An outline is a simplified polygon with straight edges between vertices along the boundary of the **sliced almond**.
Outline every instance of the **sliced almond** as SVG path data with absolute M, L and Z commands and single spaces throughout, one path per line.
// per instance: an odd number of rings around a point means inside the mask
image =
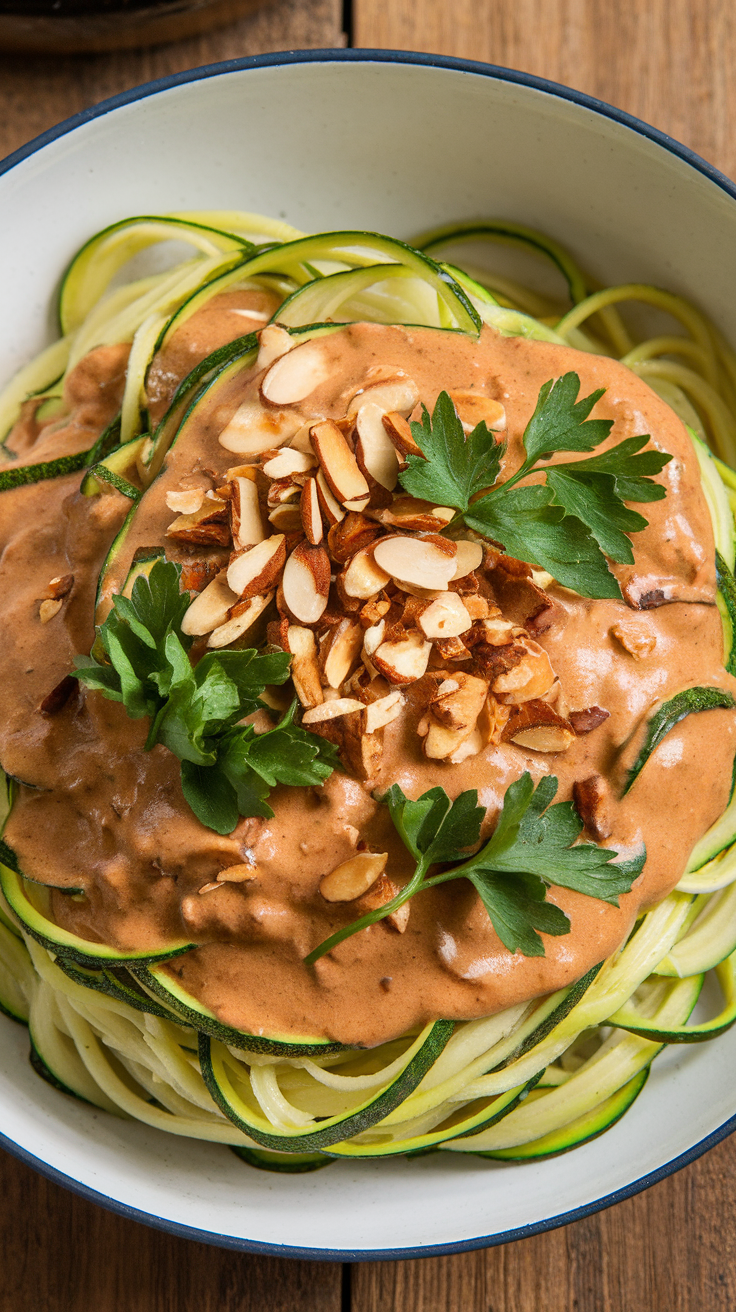
M 376 910 L 394 900 L 400 891 L 397 885 L 383 873 L 379 878 L 359 900 L 359 911 L 364 912 Z M 400 933 L 405 932 L 410 915 L 411 903 L 407 901 L 384 919 L 382 923 Z
M 299 500 L 302 488 L 301 482 L 297 481 L 298 475 L 272 481 L 268 489 L 267 500 L 269 511 L 280 505 Z
M 389 491 L 393 491 L 398 481 L 399 463 L 394 445 L 390 439 L 382 422 L 384 410 L 374 402 L 366 401 L 357 411 L 355 428 L 356 454 L 359 463 L 378 484 Z
M 343 902 L 352 901 L 365 894 L 382 874 L 388 859 L 388 853 L 372 853 L 367 851 L 358 853 L 338 866 L 322 878 L 319 888 L 322 896 L 327 902 Z
M 268 368 L 271 364 L 298 344 L 298 338 L 293 337 L 283 328 L 275 324 L 268 324 L 261 332 L 259 338 L 259 350 L 256 362 L 256 369 L 261 370 Z
M 486 682 L 467 673 L 459 671 L 440 684 L 430 704 L 431 714 L 441 724 L 450 729 L 457 730 L 474 728 L 485 703 L 489 687 Z
M 365 733 L 373 734 L 393 721 L 400 715 L 404 704 L 404 695 L 397 689 L 367 705 L 365 709 Z
M 236 550 L 248 548 L 261 542 L 265 536 L 256 483 L 248 478 L 238 476 L 229 483 L 231 493 L 230 500 L 233 544 Z
M 407 531 L 438 533 L 450 522 L 455 513 L 453 509 L 434 505 L 433 503 L 406 495 L 394 497 L 392 504 L 381 512 L 380 517 L 382 523 L 388 527 L 392 527 Z
M 410 415 L 419 401 L 419 391 L 413 380 L 402 371 L 397 370 L 395 375 L 370 382 L 352 397 L 347 412 L 349 418 L 356 414 L 368 403 L 373 404 L 384 412 L 395 412 L 404 417 Z
M 369 495 L 344 501 L 343 504 L 346 510 L 350 512 L 362 512 L 370 505 L 370 493 Z
M 354 455 L 339 427 L 332 420 L 324 420 L 310 428 L 310 436 L 324 476 L 335 498 L 343 504 L 354 499 L 369 501 L 369 488 L 366 478 L 361 472 Z
M 333 689 L 339 689 L 348 677 L 358 660 L 363 643 L 363 629 L 358 621 L 346 618 L 338 623 L 329 633 L 321 655 L 321 662 L 324 682 Z
M 484 422 L 489 429 L 496 431 L 503 431 L 507 425 L 505 408 L 501 402 L 471 390 L 456 389 L 449 393 L 466 434 L 470 433 L 479 423 Z
M 542 700 L 535 700 L 514 708 L 502 736 L 505 741 L 510 741 L 519 746 L 543 752 L 554 752 L 567 750 L 575 739 L 575 735 L 570 725 L 547 703 Z
M 436 536 L 419 537 L 392 536 L 381 539 L 373 549 L 375 563 L 398 582 L 404 581 L 427 589 L 444 590 L 455 571 L 456 543 Z
M 431 640 L 458 636 L 468 631 L 472 626 L 472 619 L 460 596 L 453 592 L 446 592 L 430 603 L 419 614 L 417 620 L 418 625 L 425 637 Z
M 371 626 L 364 631 L 362 654 L 364 660 L 374 676 L 377 672 L 371 662 L 371 658 L 382 644 L 384 640 L 386 632 L 386 623 L 385 619 L 380 619 L 375 625 Z
M 323 347 L 318 341 L 308 341 L 291 349 L 271 364 L 261 382 L 260 391 L 262 399 L 270 405 L 275 407 L 293 405 L 304 399 L 329 377 L 330 367 Z
M 300 503 L 294 502 L 286 502 L 275 507 L 269 512 L 268 520 L 279 533 L 288 534 L 300 531 L 303 527 L 301 515 Z
M 225 623 L 214 630 L 210 635 L 207 644 L 208 648 L 218 649 L 227 646 L 241 638 L 254 624 L 273 599 L 274 590 L 262 596 L 255 596 L 242 603 L 238 604 L 233 608 L 235 612 Z
M 257 867 L 246 863 L 241 863 L 230 866 L 218 872 L 217 877 L 217 882 L 230 882 L 237 883 L 250 882 L 257 878 Z
M 410 425 L 404 417 L 398 412 L 385 413 L 382 420 L 384 428 L 399 457 L 401 463 L 406 464 L 406 456 L 411 455 L 424 458 L 423 452 L 412 436 Z
M 345 564 L 359 551 L 371 545 L 381 533 L 380 526 L 362 514 L 351 511 L 341 521 L 330 528 L 328 535 L 328 544 L 331 556 L 336 563 Z
M 452 576 L 453 581 L 463 578 L 480 567 L 483 560 L 483 548 L 481 543 L 466 539 L 458 539 L 455 544 L 457 549 L 455 560 L 455 570 Z
M 230 530 L 227 523 L 227 502 L 210 491 L 203 497 L 197 510 L 191 513 L 178 515 L 169 525 L 166 530 L 166 536 L 185 542 L 207 545 L 214 543 L 225 546 L 230 543 Z
M 307 473 L 314 468 L 317 463 L 316 458 L 312 455 L 296 450 L 291 447 L 287 447 L 280 450 L 277 455 L 266 461 L 263 465 L 263 472 L 268 478 L 279 479 L 299 473 Z
M 302 717 L 302 722 L 305 726 L 335 719 L 341 716 L 363 710 L 363 703 L 354 698 L 332 698 L 319 705 L 306 711 Z
M 331 526 L 340 522 L 344 517 L 346 512 L 333 495 L 321 469 L 316 476 L 317 487 L 321 510 L 326 523 Z
M 324 534 L 324 527 L 320 509 L 319 498 L 316 479 L 309 477 L 302 490 L 300 501 L 300 511 L 301 523 L 308 542 L 313 545 L 317 545 L 322 541 Z
M 45 599 L 40 604 L 38 613 L 41 623 L 46 624 L 58 614 L 62 607 L 63 603 L 61 599 Z
M 372 549 L 368 548 L 360 551 L 353 556 L 341 577 L 344 590 L 348 597 L 366 600 L 374 596 L 383 589 L 390 580 L 390 575 L 375 562 Z
M 74 583 L 74 576 L 71 572 L 67 574 L 55 577 L 50 580 L 47 586 L 48 599 L 57 600 L 65 598 L 72 590 Z
M 282 584 L 284 601 L 290 613 L 303 624 L 316 623 L 326 609 L 331 577 L 330 562 L 324 547 L 311 545 L 302 541 L 292 552 L 285 565 Z
M 480 729 L 476 728 L 468 735 L 454 752 L 447 758 L 451 764 L 459 764 L 470 757 L 478 754 L 483 750 L 486 745 L 483 735 Z
M 371 658 L 377 670 L 391 683 L 397 685 L 407 685 L 422 677 L 426 671 L 432 644 L 426 641 L 418 634 L 409 634 L 406 638 L 393 642 L 384 642 L 377 649 Z
M 206 489 L 202 487 L 184 490 L 171 490 L 166 493 L 166 504 L 169 509 L 181 515 L 187 515 L 194 514 L 203 503 Z
M 290 672 L 296 693 L 302 705 L 308 708 L 322 704 L 323 694 L 317 657 L 317 647 L 315 638 L 311 629 L 295 625 L 289 625 L 286 634 L 286 646 L 292 657 Z
M 314 456 L 314 453 L 309 432 L 311 426 L 314 422 L 314 417 L 309 421 L 301 426 L 289 441 L 289 449 L 296 450 L 308 455 Z
M 429 759 L 438 760 L 445 760 L 457 753 L 465 741 L 473 734 L 473 728 L 455 729 L 449 728 L 439 723 L 430 712 L 426 718 L 426 732 L 423 736 L 423 752 Z
M 193 600 L 185 613 L 182 623 L 182 632 L 189 636 L 202 636 L 225 624 L 228 618 L 228 612 L 238 599 L 238 594 L 231 589 L 227 582 L 227 570 L 222 570 Z
M 263 452 L 280 446 L 295 434 L 302 421 L 292 412 L 265 409 L 258 400 L 249 400 L 242 403 L 219 435 L 219 442 L 227 450 L 245 456 L 258 456 Z
M 232 558 L 227 571 L 228 585 L 240 600 L 261 594 L 273 587 L 281 574 L 286 558 L 285 538 L 283 534 L 275 534 Z
M 486 700 L 477 721 L 476 728 L 481 733 L 484 745 L 498 745 L 502 740 L 502 736 L 512 712 L 511 708 L 500 702 L 489 692 Z
M 556 677 L 546 651 L 531 639 L 525 637 L 521 641 L 524 651 L 522 658 L 513 668 L 497 676 L 491 684 L 493 693 L 507 704 L 514 705 L 543 697 L 553 686 Z

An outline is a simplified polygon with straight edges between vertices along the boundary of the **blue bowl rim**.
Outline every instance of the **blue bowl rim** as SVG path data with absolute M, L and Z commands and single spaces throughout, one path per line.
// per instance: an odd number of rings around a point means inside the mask
M 237 58 L 168 75 L 112 96 L 48 129 L 0 161 L 1 176 L 55 140 L 120 107 L 194 81 L 251 69 L 298 64 L 348 63 L 400 64 L 448 69 L 530 88 L 571 102 L 618 123 L 653 142 L 691 166 L 736 200 L 736 184 L 688 147 L 654 127 L 616 107 L 567 86 L 521 71 L 455 57 L 408 51 L 361 48 L 283 51 Z M 120 1216 L 146 1224 L 182 1239 L 193 1240 L 228 1249 L 275 1257 L 338 1262 L 400 1260 L 456 1254 L 494 1246 L 529 1237 L 587 1218 L 652 1186 L 690 1164 L 736 1131 L 736 1114 L 696 1144 L 656 1170 L 633 1181 L 619 1189 L 572 1210 L 515 1229 L 446 1244 L 394 1249 L 317 1249 L 267 1243 L 201 1230 L 125 1205 L 76 1180 L 38 1158 L 0 1133 L 0 1144 L 10 1154 L 46 1178 Z

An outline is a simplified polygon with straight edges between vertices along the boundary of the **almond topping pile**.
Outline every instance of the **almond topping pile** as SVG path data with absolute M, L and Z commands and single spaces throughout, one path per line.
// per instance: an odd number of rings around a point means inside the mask
M 446 535 L 454 510 L 405 494 L 398 480 L 408 454 L 422 455 L 408 423 L 419 411 L 419 389 L 401 370 L 367 383 L 349 401 L 343 419 L 305 419 L 297 407 L 329 376 L 319 340 L 297 345 L 284 330 L 270 325 L 261 335 L 259 400 L 244 401 L 220 435 L 220 443 L 245 462 L 226 471 L 220 487 L 185 487 L 167 492 L 166 504 L 175 515 L 166 536 L 185 547 L 195 544 L 214 548 L 220 566 L 200 560 L 185 565 L 184 582 L 196 593 L 183 622 L 184 633 L 204 639 L 210 649 L 267 642 L 292 654 L 292 678 L 305 726 L 335 742 L 347 768 L 366 781 L 374 777 L 381 763 L 383 730 L 405 711 L 412 711 L 426 757 L 456 763 L 492 744 L 512 743 L 541 752 L 566 751 L 578 733 L 592 729 L 588 708 L 570 714 L 548 655 L 535 639 L 554 622 L 555 604 L 545 593 L 550 579 L 464 530 Z M 506 425 L 501 403 L 469 390 L 450 394 L 466 432 L 481 420 L 500 433 Z M 334 871 L 325 887 L 343 887 Z M 361 854 L 356 870 L 370 867 Z

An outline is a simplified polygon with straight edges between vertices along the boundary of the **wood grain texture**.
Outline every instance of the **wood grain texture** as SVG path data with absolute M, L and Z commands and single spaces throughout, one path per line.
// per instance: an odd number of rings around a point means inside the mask
M 0 1312 L 341 1312 L 341 1268 L 337 1265 L 250 1256 L 179 1239 L 111 1214 L 47 1181 L 7 1155 L 0 1152 L 0 1252 L 2 1256 L 0 1283 Z
M 293 48 L 324 48 L 344 45 L 341 0 L 279 0 L 224 28 L 183 41 L 154 48 L 99 55 L 67 56 L 59 59 L 0 54 L 0 158 L 57 122 L 103 99 L 144 82 L 191 68 L 231 58 Z
M 438 52 L 521 69 L 574 87 L 628 110 L 682 141 L 736 178 L 736 9 L 731 0 L 452 0 L 391 0 L 353 0 L 353 43 L 361 46 Z M 682 1172 L 633 1199 L 566 1228 L 484 1252 L 410 1262 L 367 1264 L 353 1269 L 352 1312 L 590 1312 L 731 1312 L 736 1304 L 736 1230 L 733 1181 L 736 1176 L 736 1141 L 731 1139 Z
M 358 46 L 439 52 L 516 68 L 561 82 L 612 103 L 648 121 L 687 144 L 731 176 L 736 176 L 736 8 L 732 0 L 451 0 L 353 0 L 353 43 Z

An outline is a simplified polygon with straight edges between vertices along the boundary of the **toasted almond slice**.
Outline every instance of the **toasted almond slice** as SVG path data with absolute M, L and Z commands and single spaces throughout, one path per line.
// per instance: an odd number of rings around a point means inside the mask
M 357 620 L 345 618 L 338 623 L 329 633 L 321 654 L 321 661 L 324 681 L 331 689 L 339 689 L 348 677 L 358 660 L 363 642 L 363 629 Z
M 398 582 L 404 581 L 427 589 L 444 590 L 453 575 L 455 568 L 456 544 L 447 539 L 436 537 L 422 537 L 393 536 L 381 539 L 373 549 L 375 563 Z
M 266 461 L 263 466 L 263 472 L 268 478 L 277 479 L 287 477 L 297 473 L 308 473 L 318 462 L 312 453 L 305 453 L 290 447 L 285 447 L 274 457 Z
M 375 481 L 389 491 L 393 491 L 398 481 L 399 463 L 395 448 L 388 435 L 382 421 L 384 410 L 373 401 L 365 401 L 357 411 L 355 432 L 357 460 Z
M 399 893 L 399 887 L 383 873 L 379 878 L 360 899 L 358 905 L 360 911 L 364 912 L 376 910 L 393 900 Z M 382 923 L 400 933 L 405 932 L 410 915 L 411 903 L 407 901 L 384 919 Z
M 482 735 L 484 745 L 497 745 L 501 742 L 503 734 L 511 714 L 511 708 L 501 703 L 489 692 L 485 703 L 478 718 L 476 727 Z
M 372 548 L 366 548 L 354 555 L 342 576 L 344 590 L 348 597 L 366 600 L 376 595 L 390 580 L 390 575 L 375 562 Z
M 384 428 L 398 454 L 400 462 L 400 468 L 405 467 L 407 455 L 411 455 L 424 458 L 423 452 L 412 436 L 410 425 L 404 417 L 398 412 L 385 413 L 382 420 Z
M 372 853 L 367 851 L 358 853 L 339 865 L 321 879 L 319 888 L 322 896 L 327 902 L 343 902 L 352 901 L 366 893 L 382 874 L 388 859 L 388 853 Z
M 572 726 L 565 720 L 546 702 L 540 699 L 536 699 L 514 708 L 502 735 L 504 741 L 511 741 L 520 746 L 544 752 L 552 752 L 565 750 L 571 745 L 575 738 Z
M 294 338 L 283 328 L 275 324 L 268 324 L 261 332 L 259 338 L 259 350 L 256 362 L 256 369 L 265 370 L 276 360 L 298 345 L 298 338 Z
M 420 612 L 417 622 L 425 637 L 431 640 L 458 636 L 468 631 L 472 626 L 472 620 L 460 596 L 453 592 L 445 592 Z
M 233 544 L 236 550 L 258 545 L 265 537 L 256 483 L 249 478 L 238 476 L 230 482 L 231 495 L 230 500 Z
M 481 543 L 465 539 L 460 539 L 456 541 L 457 552 L 455 560 L 455 571 L 452 577 L 452 581 L 463 578 L 468 574 L 479 568 L 483 560 L 483 548 Z
M 483 635 L 483 641 L 493 646 L 505 646 L 513 641 L 513 631 L 515 626 L 509 621 L 500 617 L 493 616 L 487 619 L 482 619 L 480 625 Z
M 370 503 L 370 496 L 346 500 L 342 503 L 347 511 L 352 512 L 361 513 L 367 508 Z
M 286 559 L 286 547 L 284 534 L 275 534 L 250 548 L 232 557 L 227 572 L 228 584 L 241 601 L 263 593 L 275 585 L 283 569 Z
M 235 613 L 227 622 L 217 628 L 209 635 L 207 647 L 218 649 L 229 645 L 237 640 L 250 629 L 272 600 L 274 596 L 273 590 L 264 595 L 251 597 L 243 603 L 238 604 L 234 607 Z
M 484 422 L 489 429 L 499 431 L 505 429 L 507 424 L 505 409 L 501 402 L 483 395 L 473 390 L 456 389 L 449 393 L 466 434 L 471 432 L 479 423 Z
M 319 498 L 316 479 L 309 477 L 302 490 L 300 501 L 300 511 L 301 523 L 308 542 L 316 546 L 322 541 L 324 534 L 324 527 L 320 510 Z
M 363 703 L 353 698 L 338 698 L 328 699 L 321 704 L 306 711 L 302 717 L 302 723 L 308 725 L 334 719 L 363 709 Z
M 237 883 L 250 882 L 256 879 L 258 872 L 256 866 L 245 863 L 232 865 L 218 872 L 217 877 L 217 882 L 230 882 Z
M 227 584 L 227 571 L 223 570 L 195 597 L 185 613 L 182 623 L 182 632 L 188 636 L 202 636 L 225 624 L 231 607 L 238 601 L 238 595 Z
M 432 645 L 417 634 L 409 634 L 406 638 L 393 642 L 385 642 L 380 645 L 371 658 L 376 668 L 391 684 L 404 685 L 412 683 L 423 676 L 426 670 Z
M 316 623 L 326 609 L 331 577 L 330 562 L 324 547 L 300 542 L 287 560 L 284 570 L 282 587 L 284 600 L 289 612 L 303 624 Z
M 256 400 L 249 400 L 242 403 L 219 435 L 219 442 L 225 449 L 243 456 L 256 456 L 267 450 L 279 447 L 291 437 L 301 425 L 300 417 L 290 412 L 266 409 Z
M 296 625 L 289 625 L 286 634 L 286 649 L 293 655 L 290 671 L 295 690 L 302 705 L 309 708 L 320 704 L 324 701 L 317 658 L 317 645 L 312 629 Z
M 347 412 L 349 418 L 356 414 L 368 403 L 373 404 L 384 412 L 395 412 L 404 417 L 408 417 L 419 401 L 419 391 L 413 380 L 401 370 L 397 370 L 395 375 L 369 383 L 352 397 Z
M 316 341 L 309 341 L 294 347 L 271 364 L 261 382 L 260 393 L 263 400 L 268 404 L 275 407 L 295 404 L 309 396 L 317 387 L 329 377 L 330 368 L 322 345 Z
M 44 599 L 40 604 L 38 613 L 41 623 L 45 624 L 52 620 L 61 609 L 63 603 L 61 599 Z
M 519 746 L 542 752 L 557 752 L 567 750 L 575 739 L 575 735 L 570 730 L 557 726 L 538 726 L 512 734 L 509 739 Z
M 267 496 L 267 505 L 272 509 L 278 505 L 299 500 L 301 493 L 301 483 L 295 480 L 300 476 L 293 476 L 273 481 L 270 485 Z
M 47 590 L 48 598 L 54 600 L 63 599 L 70 593 L 74 583 L 74 576 L 71 572 L 67 574 L 55 577 L 50 580 L 47 586 Z
M 523 635 L 520 644 L 525 648 L 525 656 L 511 669 L 498 675 L 492 683 L 492 692 L 507 704 L 515 705 L 541 698 L 552 688 L 556 677 L 551 665 L 547 652 L 531 639 Z
M 476 728 L 469 735 L 451 755 L 448 759 L 451 764 L 458 764 L 472 756 L 479 754 L 486 745 L 483 735 L 480 729 Z
M 487 682 L 467 673 L 459 671 L 440 684 L 436 694 L 430 704 L 431 713 L 435 720 L 447 728 L 455 730 L 474 730 L 488 693 Z
M 366 505 L 369 497 L 369 487 L 365 476 L 361 473 L 354 455 L 338 426 L 332 420 L 325 420 L 311 427 L 310 436 L 325 478 L 336 499 L 343 504 L 348 501 L 365 499 Z
M 429 759 L 440 760 L 448 759 L 456 753 L 462 745 L 473 733 L 473 728 L 453 729 L 440 724 L 430 712 L 427 718 L 427 731 L 423 738 L 423 752 Z
M 302 522 L 300 508 L 300 504 L 296 502 L 287 502 L 276 506 L 268 515 L 269 521 L 279 533 L 289 534 L 302 530 Z
M 365 709 L 365 732 L 371 734 L 386 726 L 400 715 L 404 704 L 404 697 L 398 688 L 385 696 L 367 705 Z
M 290 449 L 301 452 L 308 455 L 313 456 L 314 452 L 309 434 L 310 428 L 315 421 L 312 419 L 301 426 L 290 440 L 288 444 Z
M 321 511 L 326 522 L 330 527 L 344 519 L 346 512 L 333 495 L 323 473 L 320 468 L 316 476 L 317 487 Z
M 431 502 L 405 495 L 396 496 L 390 506 L 381 511 L 380 518 L 382 523 L 387 526 L 409 531 L 437 533 L 442 530 L 453 517 L 455 512 L 450 508 L 436 506 Z
M 181 515 L 190 515 L 199 510 L 204 500 L 206 488 L 201 487 L 183 490 L 169 490 L 166 494 L 166 504 L 169 509 Z

